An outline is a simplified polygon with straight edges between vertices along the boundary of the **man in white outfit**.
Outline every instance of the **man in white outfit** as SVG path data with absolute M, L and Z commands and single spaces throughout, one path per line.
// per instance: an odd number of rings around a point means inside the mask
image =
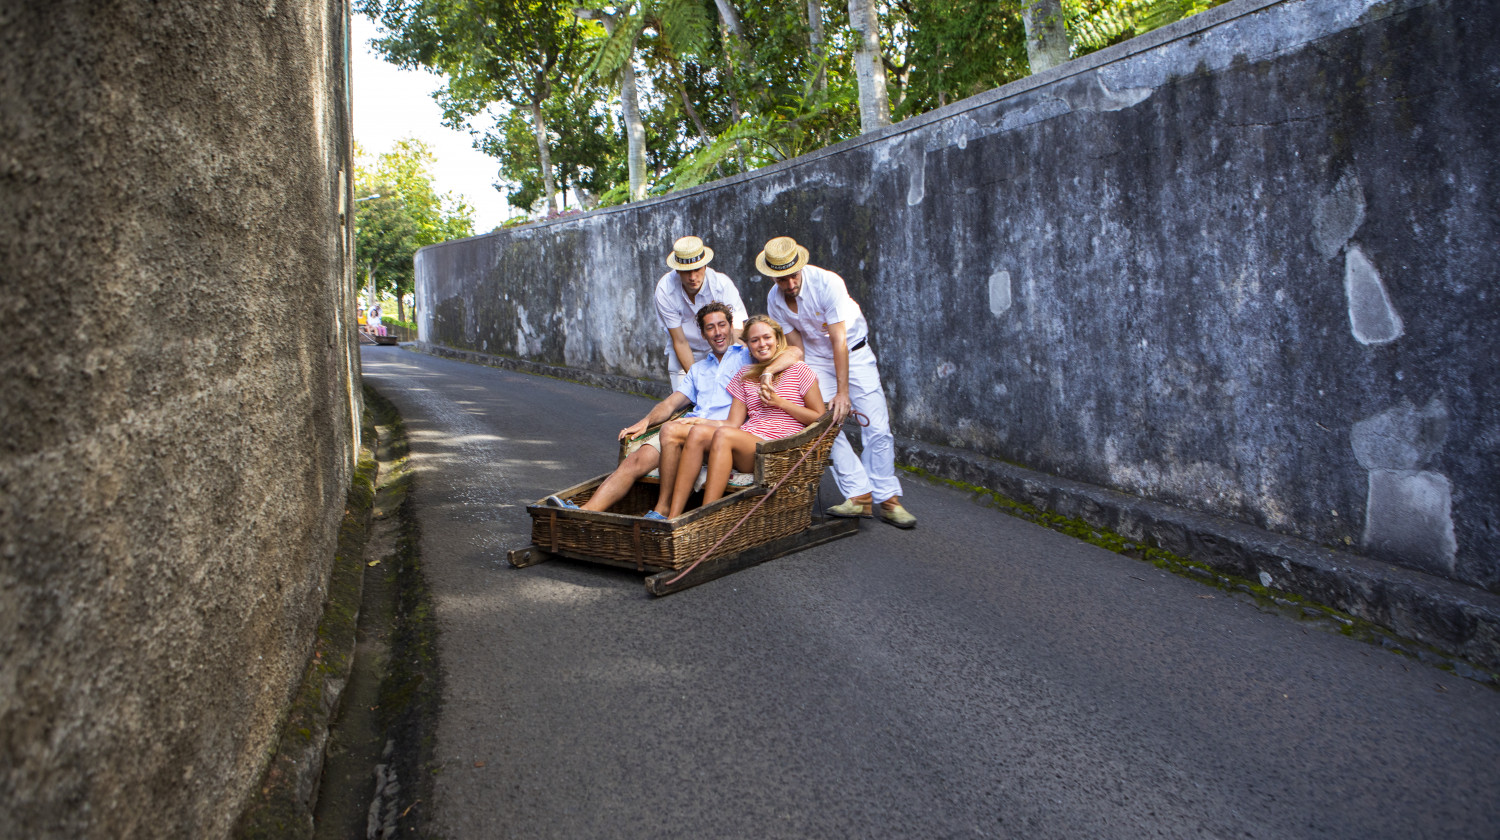
M 666 261 L 670 270 L 657 281 L 654 301 L 658 322 L 670 337 L 666 349 L 671 384 L 674 391 L 681 390 L 687 371 L 709 352 L 709 345 L 697 328 L 696 320 L 698 311 L 712 301 L 727 305 L 732 313 L 733 340 L 738 340 L 748 313 L 731 278 L 707 267 L 715 253 L 696 236 L 687 236 L 677 240 Z
M 768 314 L 784 326 L 789 345 L 802 348 L 805 362 L 818 374 L 820 391 L 832 395 L 829 403 L 836 419 L 842 419 L 855 409 L 866 417 L 869 424 L 861 429 L 863 451 L 857 458 L 842 431 L 832 447 L 834 478 L 847 501 L 828 510 L 831 515 L 847 517 L 871 517 L 877 500 L 880 519 L 901 528 L 913 528 L 917 519 L 901 505 L 901 486 L 895 475 L 894 446 L 886 400 L 881 387 L 876 358 L 867 343 L 867 326 L 859 305 L 849 296 L 844 280 L 835 273 L 808 264 L 809 252 L 788 236 L 770 240 L 755 261 L 759 273 L 775 279 L 776 287 L 768 292 Z

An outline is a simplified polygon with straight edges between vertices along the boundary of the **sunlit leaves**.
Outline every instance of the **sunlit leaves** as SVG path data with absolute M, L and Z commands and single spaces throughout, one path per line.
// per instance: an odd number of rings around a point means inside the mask
M 433 186 L 430 168 L 435 161 L 430 151 L 419 139 L 397 141 L 395 148 L 371 160 L 356 147 L 355 193 L 356 263 L 363 274 L 373 271 L 378 290 L 404 293 L 412 289 L 413 255 L 423 246 L 473 234 L 473 210 L 453 194 L 438 194 Z

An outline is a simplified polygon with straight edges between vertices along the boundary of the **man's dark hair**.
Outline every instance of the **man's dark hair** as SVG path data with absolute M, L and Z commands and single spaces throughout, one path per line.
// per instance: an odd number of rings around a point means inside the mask
M 696 314 L 696 318 L 701 334 L 704 330 L 705 319 L 708 313 L 716 312 L 721 313 L 725 316 L 726 321 L 732 325 L 733 321 L 733 312 L 728 306 L 720 302 L 714 301 L 699 309 Z

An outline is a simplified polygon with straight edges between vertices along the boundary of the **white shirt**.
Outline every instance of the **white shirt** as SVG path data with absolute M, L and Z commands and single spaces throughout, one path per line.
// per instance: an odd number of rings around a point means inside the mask
M 658 321 L 664 331 L 674 328 L 682 328 L 695 360 L 701 360 L 709 351 L 709 346 L 698 327 L 696 317 L 698 310 L 712 302 L 721 302 L 732 310 L 731 325 L 741 324 L 748 317 L 746 308 L 735 285 L 729 277 L 710 268 L 705 271 L 705 280 L 695 299 L 690 301 L 675 270 L 669 271 L 657 282 L 654 299 Z M 669 337 L 666 348 L 670 369 L 677 372 L 680 368 Z
M 793 314 L 779 287 L 774 286 L 768 291 L 767 309 L 769 315 L 780 323 L 787 332 L 796 331 L 801 335 L 806 363 L 813 366 L 833 364 L 833 352 L 828 330 L 829 324 L 844 323 L 847 345 L 851 350 L 867 337 L 867 326 L 860 307 L 848 294 L 845 282 L 838 274 L 807 264 L 802 270 L 802 287 L 797 297 L 798 311 Z

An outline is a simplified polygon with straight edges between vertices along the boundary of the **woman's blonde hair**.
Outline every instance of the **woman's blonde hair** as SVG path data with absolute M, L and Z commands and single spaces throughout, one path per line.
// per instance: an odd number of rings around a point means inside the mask
M 762 314 L 750 317 L 745 323 L 741 334 L 748 350 L 749 333 L 751 325 L 759 323 L 765 324 L 773 331 L 776 341 L 775 349 L 770 358 L 763 362 L 753 363 L 747 374 L 747 380 L 756 380 L 764 373 L 766 368 L 782 353 L 786 351 L 788 345 L 783 328 L 776 320 L 767 315 Z

